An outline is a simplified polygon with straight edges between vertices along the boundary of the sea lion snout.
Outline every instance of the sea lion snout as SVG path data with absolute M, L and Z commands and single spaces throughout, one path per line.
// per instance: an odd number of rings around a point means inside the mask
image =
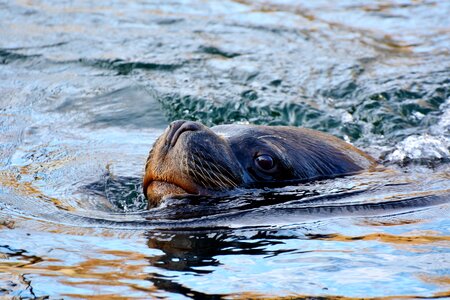
M 179 120 L 171 123 L 161 136 L 156 141 L 148 157 L 143 184 L 144 193 L 153 204 L 157 204 L 165 195 L 184 194 L 210 194 L 211 191 L 224 190 L 239 186 L 242 182 L 242 173 L 241 168 L 226 140 L 219 136 L 206 126 L 197 122 Z

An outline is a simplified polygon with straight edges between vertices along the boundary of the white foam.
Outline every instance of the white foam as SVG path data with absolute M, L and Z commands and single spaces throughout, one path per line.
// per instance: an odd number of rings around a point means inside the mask
M 435 135 L 450 135 L 450 99 L 449 99 L 442 105 L 441 110 L 443 113 L 439 122 L 431 128 L 431 132 Z
M 387 156 L 388 160 L 395 162 L 400 162 L 406 159 L 410 159 L 414 160 L 421 159 L 439 159 L 450 158 L 450 152 L 449 150 L 450 144 L 449 140 L 442 136 L 420 135 L 422 136 L 410 136 L 408 137 L 397 145 L 395 150 Z

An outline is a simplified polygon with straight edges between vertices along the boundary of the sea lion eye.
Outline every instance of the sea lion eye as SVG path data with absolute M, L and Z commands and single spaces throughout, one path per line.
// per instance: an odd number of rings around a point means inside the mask
M 271 171 L 275 166 L 275 162 L 273 158 L 270 155 L 264 154 L 257 156 L 254 160 L 257 167 L 261 169 L 263 171 Z

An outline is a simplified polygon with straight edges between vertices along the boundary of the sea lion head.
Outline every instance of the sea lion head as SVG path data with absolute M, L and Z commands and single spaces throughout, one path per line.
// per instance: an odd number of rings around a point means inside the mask
M 350 174 L 366 169 L 374 164 L 374 159 L 351 145 L 337 138 L 321 132 L 302 128 L 281 126 L 233 125 L 222 125 L 209 128 L 201 123 L 181 120 L 172 123 L 156 141 L 149 155 L 146 165 L 143 183 L 144 193 L 152 205 L 158 204 L 163 196 L 181 194 L 193 194 L 206 195 L 239 187 L 246 187 L 260 184 L 324 178 Z

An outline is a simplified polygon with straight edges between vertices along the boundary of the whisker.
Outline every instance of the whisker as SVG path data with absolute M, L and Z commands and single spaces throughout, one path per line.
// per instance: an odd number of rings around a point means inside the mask
M 217 175 L 215 176 L 222 177 L 221 182 L 226 181 L 228 184 L 228 186 L 226 185 L 223 187 L 225 188 L 229 186 L 235 187 L 237 186 L 235 182 L 234 182 L 229 178 L 223 174 L 216 164 L 212 164 L 212 166 L 218 171 L 213 173 Z
M 209 166 L 209 170 L 210 170 L 212 175 L 220 182 L 219 187 L 226 188 L 227 186 L 220 177 L 219 174 L 218 174 L 212 170 L 211 166 L 208 161 L 205 161 L 205 163 Z M 209 171 L 208 174 L 210 174 Z
M 201 159 L 199 159 L 194 155 L 193 163 L 194 162 L 194 168 L 193 168 L 201 178 L 203 180 L 200 180 L 203 185 L 203 186 L 207 187 L 213 185 L 214 185 L 215 181 L 209 176 L 206 174 L 205 173 L 205 168 Z

